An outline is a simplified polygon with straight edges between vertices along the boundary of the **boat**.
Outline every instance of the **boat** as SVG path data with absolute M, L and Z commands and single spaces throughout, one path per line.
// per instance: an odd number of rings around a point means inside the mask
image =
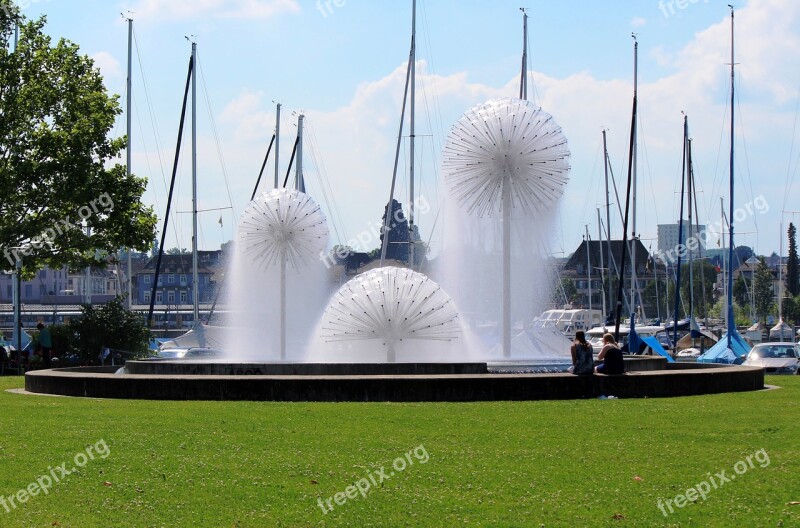
M 560 331 L 569 339 L 574 339 L 575 332 L 579 330 L 587 331 L 603 323 L 602 310 L 578 309 L 565 308 L 563 309 L 553 309 L 545 311 L 539 316 L 535 318 L 531 325 L 532 329 L 554 328 Z
M 616 340 L 623 352 L 635 354 L 651 354 L 652 350 L 650 346 L 640 341 L 645 338 L 655 337 L 664 349 L 668 350 L 673 347 L 664 326 L 655 325 L 635 326 L 633 333 L 640 340 L 638 350 L 631 352 L 628 351 L 628 344 L 631 333 L 631 327 L 628 325 L 621 325 L 618 327 Z M 587 340 L 592 346 L 595 353 L 599 353 L 603 346 L 602 338 L 606 333 L 615 334 L 615 326 L 600 326 L 593 328 L 587 332 Z

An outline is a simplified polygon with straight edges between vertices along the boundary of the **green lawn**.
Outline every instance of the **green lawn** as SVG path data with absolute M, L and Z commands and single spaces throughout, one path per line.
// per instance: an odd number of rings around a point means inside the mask
M 47 495 L 40 493 L 8 511 L 0 505 L 0 526 L 169 526 L 236 527 L 293 526 L 800 526 L 800 504 L 800 469 L 800 377 L 770 377 L 767 382 L 783 387 L 772 391 L 670 399 L 607 400 L 452 404 L 175 402 L 79 399 L 11 394 L 4 389 L 23 387 L 23 378 L 0 378 L 0 494 L 7 498 L 45 475 L 58 475 L 56 466 L 74 467 L 74 456 L 92 446 L 101 455 L 51 487 Z M 665 517 L 656 501 L 674 498 L 723 470 L 737 478 L 695 500 Z M 364 497 L 357 495 L 323 513 L 324 501 L 370 475 L 376 480 Z M 393 461 L 415 448 L 404 471 L 394 471 Z M 750 455 L 754 464 L 737 476 L 733 467 Z M 381 465 L 390 478 L 379 484 Z

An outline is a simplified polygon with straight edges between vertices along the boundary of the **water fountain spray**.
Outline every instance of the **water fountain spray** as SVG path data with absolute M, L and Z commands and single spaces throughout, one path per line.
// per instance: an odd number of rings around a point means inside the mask
M 395 345 L 406 339 L 437 341 L 450 341 L 459 337 L 458 315 L 453 302 L 438 284 L 423 274 L 405 268 L 383 267 L 360 274 L 342 286 L 332 299 L 323 317 L 322 334 L 324 340 L 328 342 L 381 339 L 386 347 L 387 361 L 396 362 Z
M 311 197 L 294 189 L 278 188 L 263 193 L 254 199 L 246 208 L 239 226 L 239 241 L 244 255 L 262 269 L 266 270 L 276 265 L 280 266 L 281 281 L 280 294 L 280 342 L 281 360 L 286 360 L 286 267 L 288 263 L 293 269 L 299 269 L 314 261 L 327 244 L 328 232 L 326 219 L 319 206 Z
M 468 110 L 452 128 L 443 151 L 443 172 L 450 193 L 469 214 L 485 217 L 501 216 L 503 222 L 503 353 L 506 358 L 510 358 L 511 338 L 511 318 L 510 247 L 512 214 L 532 220 L 550 210 L 562 195 L 564 187 L 568 180 L 570 154 L 567 141 L 560 127 L 550 115 L 531 102 L 521 99 L 506 98 L 491 100 Z

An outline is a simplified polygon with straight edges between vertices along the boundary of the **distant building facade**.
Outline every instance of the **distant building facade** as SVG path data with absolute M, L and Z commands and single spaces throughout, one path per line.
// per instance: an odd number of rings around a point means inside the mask
M 682 223 L 682 237 L 679 237 L 679 232 L 681 228 L 681 223 L 667 224 L 661 224 L 657 226 L 658 244 L 658 254 L 667 264 L 675 264 L 679 254 L 685 245 L 684 252 L 680 255 L 684 260 L 687 258 L 690 250 L 696 256 L 700 250 L 706 249 L 706 225 L 692 225 L 686 219 Z
M 162 258 L 158 282 L 155 289 L 155 306 L 163 306 L 190 305 L 194 303 L 192 254 L 169 255 L 165 253 Z M 198 251 L 198 279 L 199 303 L 210 303 L 214 301 L 220 282 L 223 264 L 222 251 Z M 157 257 L 152 257 L 145 264 L 134 276 L 134 304 L 149 305 L 153 294 Z

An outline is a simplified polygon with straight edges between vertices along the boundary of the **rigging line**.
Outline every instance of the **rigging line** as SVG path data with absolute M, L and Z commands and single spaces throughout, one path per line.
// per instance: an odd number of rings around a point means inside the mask
M 739 83 L 739 89 L 736 91 L 737 105 L 739 113 L 738 120 L 742 145 L 745 153 L 744 164 L 748 179 L 751 203 L 754 200 L 755 196 L 753 188 L 752 177 L 749 166 L 749 154 L 745 137 L 745 133 L 743 121 L 740 98 L 741 91 L 741 73 L 737 79 Z M 752 219 L 756 230 L 756 245 L 758 245 L 758 226 L 757 215 L 752 215 Z
M 215 120 L 213 114 L 203 67 L 201 62 L 198 59 L 198 67 L 205 101 L 213 134 L 222 172 L 224 179 L 230 206 L 233 212 L 234 218 L 238 218 L 238 213 L 233 200 L 228 176 L 221 144 Z
M 335 198 L 331 181 L 324 163 L 324 159 L 319 147 L 319 142 L 317 138 L 312 120 L 307 117 L 305 125 L 308 133 L 307 136 L 310 140 L 309 144 L 313 163 L 317 170 L 318 175 L 320 175 L 320 185 L 323 190 L 323 194 L 328 204 L 333 226 L 340 244 L 344 242 L 344 238 L 339 230 L 340 226 L 344 231 L 344 223 Z
M 143 130 L 140 113 L 138 110 L 137 100 L 136 96 L 132 96 L 132 103 L 135 110 L 136 119 L 140 132 L 140 136 L 139 140 L 141 143 L 145 154 L 144 158 L 147 165 L 148 175 L 153 173 L 150 161 L 150 156 L 147 154 L 148 150 L 147 140 Z M 173 213 L 172 222 L 172 227 L 177 241 L 180 242 L 180 237 L 179 237 L 176 218 Z M 161 210 L 159 198 L 159 193 L 154 190 L 152 194 L 156 205 L 157 210 Z M 151 180 L 148 177 L 148 182 Z
M 158 159 L 165 191 L 167 191 L 166 174 L 160 146 L 162 142 L 159 136 L 155 121 L 148 85 L 146 80 L 145 71 L 143 67 L 141 52 L 138 45 L 138 39 L 136 30 L 134 26 L 133 33 L 134 41 L 137 53 L 136 54 L 140 70 L 140 76 L 144 90 L 148 110 L 154 137 L 156 144 L 156 151 L 158 154 Z M 135 98 L 132 100 L 135 102 Z
M 336 235 L 337 241 L 340 245 L 342 242 L 342 237 L 339 228 L 340 220 L 337 220 L 337 213 L 335 210 L 335 206 L 329 193 L 329 191 L 326 187 L 326 177 L 320 167 L 311 138 L 310 134 L 307 135 L 308 143 L 308 149 L 310 156 L 312 165 L 315 167 L 317 175 L 319 179 L 319 185 L 321 192 L 329 213 L 330 221 Z
M 647 173 L 649 180 L 651 193 L 653 200 L 653 212 L 657 226 L 659 222 L 658 215 L 658 209 L 657 205 L 658 203 L 655 191 L 655 186 L 653 180 L 652 171 L 650 166 L 648 153 L 643 125 L 643 121 L 640 116 L 638 120 L 639 134 L 644 155 L 645 164 L 647 168 Z M 648 225 L 647 216 L 648 208 L 645 206 L 644 211 L 645 220 L 641 225 Z
M 717 158 L 714 167 L 714 177 L 712 185 L 709 204 L 706 210 L 706 216 L 710 218 L 716 207 L 715 196 L 716 198 L 719 189 L 720 193 L 722 188 L 718 189 L 718 184 L 720 187 L 723 185 L 724 181 L 719 180 L 720 175 L 719 174 L 720 158 L 722 151 L 724 138 L 727 137 L 727 128 L 726 128 L 728 105 L 724 104 L 723 118 L 721 124 L 720 138 L 718 147 Z M 730 87 L 726 81 L 727 90 L 726 97 L 729 100 Z
M 784 199 L 781 211 L 786 210 L 786 204 L 789 196 L 790 182 L 790 176 L 792 173 L 792 163 L 797 127 L 798 121 L 798 117 L 800 114 L 800 87 L 798 90 L 798 97 L 795 109 L 795 115 L 790 146 L 789 157 L 788 155 L 789 162 L 787 170 L 786 180 L 784 192 Z M 793 186 L 794 180 L 792 176 L 791 183 Z
M 151 98 L 143 64 L 141 51 L 139 47 L 136 27 L 134 26 L 132 32 L 138 65 L 140 70 L 140 77 L 145 95 L 145 99 L 155 143 L 155 147 L 160 169 L 164 191 L 167 192 L 166 172 L 164 166 L 161 146 L 162 142 L 158 132 L 156 125 Z M 173 228 L 178 245 L 181 246 L 181 238 L 178 233 L 181 230 L 180 219 L 173 216 Z M 142 134 L 141 140 L 144 146 L 144 135 L 141 124 L 140 116 L 137 111 L 137 120 L 139 123 Z M 135 104 L 137 98 L 134 96 L 131 101 Z M 149 168 L 149 155 L 147 158 Z M 154 189 L 154 196 L 156 194 Z

